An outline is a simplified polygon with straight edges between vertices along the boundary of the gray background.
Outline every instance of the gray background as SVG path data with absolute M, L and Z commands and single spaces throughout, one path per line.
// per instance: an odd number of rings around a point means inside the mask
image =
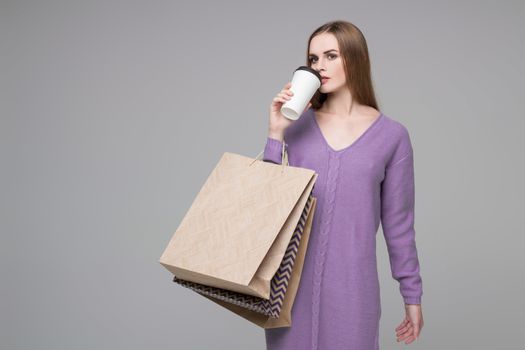
M 269 106 L 273 97 L 291 77 L 292 70 L 303 63 L 308 35 L 318 26 L 332 19 L 350 20 L 365 33 L 371 57 L 374 83 L 382 112 L 408 126 L 414 147 L 416 171 L 416 235 L 424 285 L 423 310 L 425 324 L 419 341 L 409 346 L 422 349 L 516 349 L 522 342 L 524 302 L 523 215 L 524 182 L 523 100 L 524 4 L 518 1 L 346 1 L 184 2 L 156 1 L 2 1 L 0 9 L 1 69 L 1 115 L 0 136 L 1 176 L 0 349 L 265 349 L 264 330 L 171 281 L 171 275 L 157 260 L 213 167 L 225 150 L 255 156 L 263 149 L 267 131 Z M 382 302 L 381 345 L 384 350 L 405 347 L 395 341 L 395 328 L 405 315 L 397 282 L 392 279 L 382 232 L 377 233 Z

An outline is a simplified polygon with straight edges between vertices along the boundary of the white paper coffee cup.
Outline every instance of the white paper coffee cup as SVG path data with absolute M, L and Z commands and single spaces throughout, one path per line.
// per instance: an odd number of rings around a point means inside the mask
M 293 73 L 290 90 L 294 93 L 291 97 L 291 99 L 285 102 L 282 106 L 280 111 L 285 117 L 291 120 L 297 120 L 300 116 L 317 90 L 321 85 L 321 76 L 317 71 L 307 66 L 300 66 Z

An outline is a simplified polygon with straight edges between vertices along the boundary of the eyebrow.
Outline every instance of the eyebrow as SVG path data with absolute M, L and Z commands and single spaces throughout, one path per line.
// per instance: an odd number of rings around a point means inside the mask
M 328 53 L 332 51 L 338 52 L 336 51 L 338 50 L 332 49 L 330 50 L 328 50 L 324 52 L 324 54 Z M 309 56 L 313 56 L 318 57 L 314 54 L 309 54 Z

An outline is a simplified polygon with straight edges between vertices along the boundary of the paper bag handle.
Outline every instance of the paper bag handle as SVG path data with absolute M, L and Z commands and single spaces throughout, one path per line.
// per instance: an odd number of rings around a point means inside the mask
M 288 166 L 289 166 L 288 158 L 288 154 L 286 149 L 285 146 L 286 144 L 284 140 L 282 142 L 282 153 L 281 151 L 282 156 L 281 160 L 282 170 L 283 172 L 285 165 Z M 264 148 L 254 159 L 250 164 L 250 167 L 264 152 Z

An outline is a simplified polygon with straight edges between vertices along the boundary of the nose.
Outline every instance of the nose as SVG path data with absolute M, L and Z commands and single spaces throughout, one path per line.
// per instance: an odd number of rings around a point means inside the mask
M 325 66 L 320 64 L 322 63 L 317 62 L 319 63 L 315 63 L 312 68 L 313 68 L 319 73 L 321 73 L 321 70 L 325 70 L 324 67 Z
M 316 68 L 316 65 L 314 65 L 310 68 L 312 68 L 320 74 L 323 69 L 318 66 Z

